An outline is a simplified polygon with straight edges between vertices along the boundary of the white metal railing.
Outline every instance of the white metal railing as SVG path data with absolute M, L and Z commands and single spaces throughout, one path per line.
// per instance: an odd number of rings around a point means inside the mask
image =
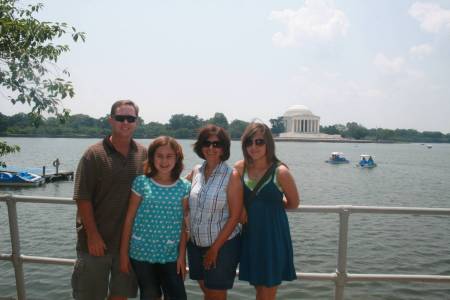
M 309 273 L 297 272 L 297 277 L 302 280 L 325 281 L 333 281 L 335 284 L 335 300 L 344 300 L 344 289 L 348 282 L 363 281 L 367 282 L 374 281 L 419 282 L 446 283 L 450 283 L 450 276 L 434 275 L 415 275 L 393 274 L 351 274 L 347 272 L 347 261 L 348 227 L 350 214 L 401 214 L 424 215 L 441 215 L 450 216 L 450 208 L 388 207 L 358 206 L 345 205 L 329 206 L 311 206 L 303 205 L 298 208 L 288 211 L 298 213 L 335 213 L 339 214 L 339 233 L 337 266 L 335 272 L 325 273 Z M 69 265 L 73 265 L 76 259 L 67 259 L 48 257 L 29 256 L 21 254 L 16 202 L 75 205 L 75 203 L 72 199 L 59 197 L 39 197 L 5 194 L 0 196 L 0 202 L 6 202 L 8 209 L 8 214 L 11 242 L 11 254 L 0 254 L 0 260 L 7 260 L 12 262 L 14 267 L 18 300 L 25 300 L 26 296 L 24 280 L 23 266 L 23 262 L 48 264 Z

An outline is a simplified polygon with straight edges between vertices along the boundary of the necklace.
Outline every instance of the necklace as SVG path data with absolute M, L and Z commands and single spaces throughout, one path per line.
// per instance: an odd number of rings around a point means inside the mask
M 204 174 L 205 182 L 208 181 L 209 178 L 213 172 L 217 167 L 220 164 L 213 165 L 215 166 L 209 166 L 207 163 L 204 170 Z
M 262 168 L 257 168 L 253 166 L 254 167 L 248 167 L 247 172 L 248 172 L 248 176 L 251 180 L 258 181 L 261 179 L 270 167 L 270 165 L 269 165 Z

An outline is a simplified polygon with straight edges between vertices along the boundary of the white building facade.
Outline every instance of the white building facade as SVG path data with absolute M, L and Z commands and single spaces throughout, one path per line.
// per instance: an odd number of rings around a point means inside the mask
M 320 117 L 313 114 L 306 106 L 302 105 L 293 105 L 284 113 L 283 118 L 284 123 L 285 131 L 282 135 L 312 134 L 319 134 L 320 130 Z
M 331 135 L 320 133 L 320 117 L 315 115 L 304 105 L 293 105 L 284 113 L 283 118 L 285 132 L 279 134 L 279 136 L 275 139 L 285 141 L 312 141 L 335 142 L 342 142 L 346 140 L 339 135 Z

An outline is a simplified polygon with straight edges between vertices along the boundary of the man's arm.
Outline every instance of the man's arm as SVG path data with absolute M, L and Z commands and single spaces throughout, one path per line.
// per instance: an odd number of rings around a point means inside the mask
M 97 180 L 98 174 L 96 166 L 96 161 L 94 152 L 89 148 L 83 155 L 77 167 L 74 185 L 74 199 L 76 202 L 78 210 L 78 216 L 80 219 L 86 233 L 87 240 L 86 241 L 89 254 L 93 256 L 101 256 L 105 255 L 106 246 L 98 230 L 94 214 L 93 204 L 92 203 L 94 195 L 95 185 Z
M 76 203 L 77 203 L 78 211 L 82 223 L 87 236 L 87 243 L 89 254 L 93 256 L 104 256 L 105 254 L 106 246 L 101 236 L 98 231 L 94 216 L 92 204 L 89 200 L 77 200 Z

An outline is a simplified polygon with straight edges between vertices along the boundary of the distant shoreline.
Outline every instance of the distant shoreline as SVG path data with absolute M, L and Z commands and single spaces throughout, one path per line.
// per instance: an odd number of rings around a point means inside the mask
M 361 139 L 361 140 L 341 138 L 343 139 L 321 139 L 299 138 L 284 138 L 274 137 L 275 142 L 306 142 L 311 143 L 317 142 L 328 143 L 357 143 L 390 144 L 405 144 L 409 143 L 418 144 L 450 144 L 450 142 L 434 141 L 409 141 L 387 140 L 367 140 Z M 3 138 L 56 138 L 79 139 L 103 139 L 104 136 L 70 135 L 54 135 L 50 136 L 44 135 L 29 135 L 11 134 L 9 135 L 0 135 L 0 139 Z M 157 137 L 141 137 L 138 136 L 133 139 L 154 139 Z M 175 137 L 176 139 L 181 140 L 195 140 L 197 137 L 187 138 L 179 138 Z M 231 138 L 231 140 L 236 141 L 240 141 L 240 138 Z
M 420 142 L 416 142 L 394 141 L 383 141 L 367 140 L 345 139 L 321 139 L 299 138 L 284 138 L 274 137 L 275 142 L 303 142 L 312 143 L 316 142 L 327 143 L 373 143 L 384 144 L 417 143 L 422 143 Z M 95 137 L 82 135 L 72 136 L 74 135 L 67 136 L 63 135 L 59 136 L 31 135 L 8 135 L 6 136 L 0 136 L 0 138 L 56 138 L 79 139 L 102 139 L 105 137 Z M 153 139 L 157 137 L 133 137 L 136 139 Z M 181 140 L 195 140 L 195 138 L 175 138 Z M 235 141 L 239 141 L 241 139 L 232 138 L 231 140 Z M 443 142 L 431 142 L 433 143 L 448 144 Z
M 381 141 L 365 140 L 345 139 L 322 139 L 318 138 L 314 139 L 312 138 L 281 138 L 275 137 L 274 139 L 277 143 L 277 141 L 284 142 L 315 142 L 336 143 L 398 143 L 394 141 Z

